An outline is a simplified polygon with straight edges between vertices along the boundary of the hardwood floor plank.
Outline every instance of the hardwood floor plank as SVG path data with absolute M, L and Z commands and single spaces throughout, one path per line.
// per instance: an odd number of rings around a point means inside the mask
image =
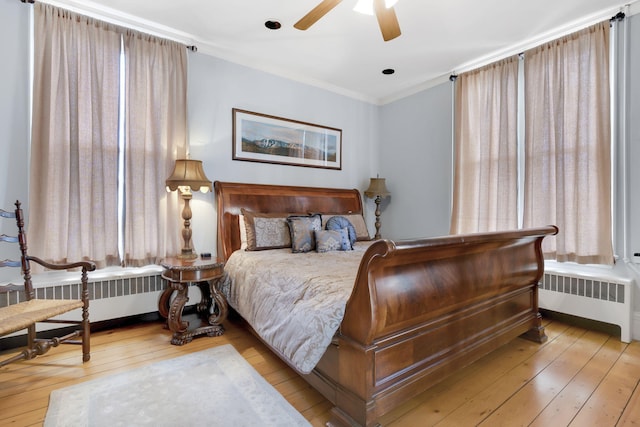
M 470 366 L 456 373 L 405 404 L 403 408 L 399 408 L 383 417 L 383 425 L 398 426 L 412 425 L 419 422 L 423 422 L 427 425 L 433 425 L 460 406 L 465 403 L 468 398 L 475 395 L 491 385 L 495 380 L 495 376 L 516 366 L 536 351 L 541 345 L 519 339 L 504 346 Z M 400 411 L 405 412 L 396 418 L 392 418 Z
M 46 414 L 46 407 L 44 408 L 40 408 L 22 413 L 18 416 L 13 418 L 0 419 L 3 426 L 41 426 L 43 422 L 44 418 Z
M 502 370 L 507 370 L 520 363 L 532 354 L 540 349 L 542 345 L 523 339 L 518 339 L 496 350 L 465 369 L 460 371 L 411 400 L 388 414 L 384 415 L 381 420 L 383 425 L 403 426 L 418 422 L 428 425 L 434 424 L 463 403 L 468 395 L 473 395 L 486 387 L 493 382 L 493 378 Z M 544 323 L 551 342 L 569 328 L 567 324 L 551 323 L 545 319 Z
M 628 402 L 619 421 L 615 427 L 629 427 L 636 426 L 640 425 L 640 382 L 637 382 L 635 388 L 631 398 Z
M 310 423 L 314 426 L 321 426 L 326 427 L 326 420 L 328 420 L 330 415 L 329 412 L 333 406 L 330 402 L 324 399 L 317 404 L 306 410 L 301 412 Z
M 501 425 L 564 426 L 637 425 L 640 413 L 640 343 L 622 344 L 618 338 L 544 319 L 549 340 L 541 345 L 521 339 L 516 339 L 446 379 L 383 417 L 381 425 L 394 427 L 455 426 L 473 426 L 485 420 L 485 425 Z M 0 369 L 0 425 L 25 426 L 41 426 L 45 416 L 51 391 L 77 383 L 113 374 L 220 345 L 230 344 L 314 426 L 324 426 L 330 417 L 331 404 L 312 388 L 292 369 L 278 358 L 239 321 L 227 321 L 225 335 L 216 338 L 200 337 L 183 346 L 170 345 L 170 332 L 159 322 L 144 323 L 92 334 L 92 360 L 83 364 L 77 347 L 59 347 L 36 359 L 12 364 Z
M 604 379 L 569 425 L 578 427 L 587 425 L 602 426 L 615 426 L 632 396 L 640 379 L 640 342 L 635 341 L 628 345 L 625 351 L 607 374 Z
M 627 346 L 616 338 L 609 337 L 607 341 L 572 380 L 532 422 L 530 427 L 546 427 L 552 425 L 568 425 L 600 383 Z
M 508 372 L 502 375 L 495 375 L 493 386 L 484 388 L 480 393 L 468 397 L 465 403 L 457 408 L 443 419 L 443 425 L 454 425 L 467 426 L 476 425 L 480 423 L 504 402 L 509 399 L 529 381 L 550 364 L 569 347 L 585 334 L 586 330 L 579 328 L 569 328 L 565 334 L 560 335 L 543 347 L 531 357 Z
M 423 393 L 417 398 L 407 404 L 418 402 L 419 406 L 415 405 L 406 413 L 396 419 L 392 418 L 402 407 L 383 417 L 384 425 L 403 427 L 407 425 L 417 425 L 421 422 L 426 426 L 436 424 L 474 398 L 493 386 L 499 378 L 527 361 L 537 353 L 560 337 L 567 333 L 574 334 L 579 330 L 560 324 L 547 326 L 548 341 L 542 345 L 520 338 L 508 343 L 466 368 L 451 376 Z
M 483 420 L 480 426 L 494 426 L 529 425 L 547 406 L 574 378 L 592 357 L 597 353 L 607 340 L 608 336 L 601 333 L 589 331 L 571 345 L 547 366 L 536 375 L 499 407 Z
M 326 399 L 317 391 L 309 386 L 308 387 L 301 389 L 295 391 L 295 392 L 287 394 L 286 396 L 283 394 L 289 403 L 297 410 L 302 413 L 309 410 L 319 404 L 326 402 Z

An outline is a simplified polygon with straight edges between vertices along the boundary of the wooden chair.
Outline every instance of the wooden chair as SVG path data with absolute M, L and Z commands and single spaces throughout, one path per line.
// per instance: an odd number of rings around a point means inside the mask
M 28 360 L 45 353 L 52 347 L 57 347 L 60 343 L 82 344 L 83 362 L 90 360 L 90 334 L 88 280 L 87 272 L 95 270 L 96 266 L 93 262 L 77 262 L 65 264 L 51 264 L 33 256 L 27 255 L 27 242 L 22 211 L 20 201 L 15 202 L 15 212 L 0 211 L 0 218 L 16 219 L 18 230 L 18 236 L 0 235 L 0 242 L 13 243 L 18 243 L 21 255 L 21 261 L 0 260 L 0 267 L 21 267 L 24 280 L 23 287 L 12 284 L 0 286 L 0 293 L 17 293 L 19 302 L 0 308 L 0 337 L 26 329 L 27 333 L 27 347 L 17 355 L 0 361 L 0 367 L 19 360 Z M 48 269 L 55 270 L 64 270 L 81 268 L 81 299 L 44 299 L 36 298 L 32 283 L 30 265 L 32 261 Z M 50 338 L 37 338 L 36 333 L 36 323 L 78 324 L 79 329 L 69 332 L 68 328 L 62 329 L 66 334 L 62 336 Z M 79 308 L 82 310 L 81 320 L 62 320 L 55 317 Z

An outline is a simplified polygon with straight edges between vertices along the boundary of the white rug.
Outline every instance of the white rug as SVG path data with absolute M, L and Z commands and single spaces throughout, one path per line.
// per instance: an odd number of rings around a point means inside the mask
M 231 345 L 225 345 L 157 363 L 130 371 L 89 381 L 52 392 L 44 427 L 63 426 L 243 426 L 310 426 L 308 422 L 269 384 L 250 365 Z

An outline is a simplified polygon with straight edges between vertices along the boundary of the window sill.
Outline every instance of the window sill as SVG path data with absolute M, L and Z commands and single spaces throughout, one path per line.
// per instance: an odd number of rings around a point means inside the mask
M 154 275 L 162 273 L 163 268 L 158 265 L 149 265 L 142 267 L 109 267 L 88 273 L 89 282 L 93 282 L 114 279 L 119 279 Z M 51 271 L 47 271 L 42 273 L 32 274 L 32 281 L 34 288 L 42 287 L 54 283 L 58 284 L 75 283 L 79 283 L 79 271 L 69 272 Z M 3 282 L 0 285 L 15 284 L 23 284 L 23 279 L 20 275 Z

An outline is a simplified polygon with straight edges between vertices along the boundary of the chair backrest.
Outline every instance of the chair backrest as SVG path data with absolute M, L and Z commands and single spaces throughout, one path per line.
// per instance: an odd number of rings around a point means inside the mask
M 8 259 L 0 260 L 0 267 L 20 267 L 24 278 L 24 288 L 25 298 L 28 300 L 35 298 L 31 277 L 29 260 L 27 254 L 27 242 L 22 209 L 20 201 L 15 201 L 16 208 L 14 212 L 5 211 L 0 209 L 0 218 L 7 219 L 15 219 L 18 231 L 17 237 L 4 234 L 0 235 L 0 242 L 11 243 L 18 243 L 21 255 L 20 261 L 12 260 Z

